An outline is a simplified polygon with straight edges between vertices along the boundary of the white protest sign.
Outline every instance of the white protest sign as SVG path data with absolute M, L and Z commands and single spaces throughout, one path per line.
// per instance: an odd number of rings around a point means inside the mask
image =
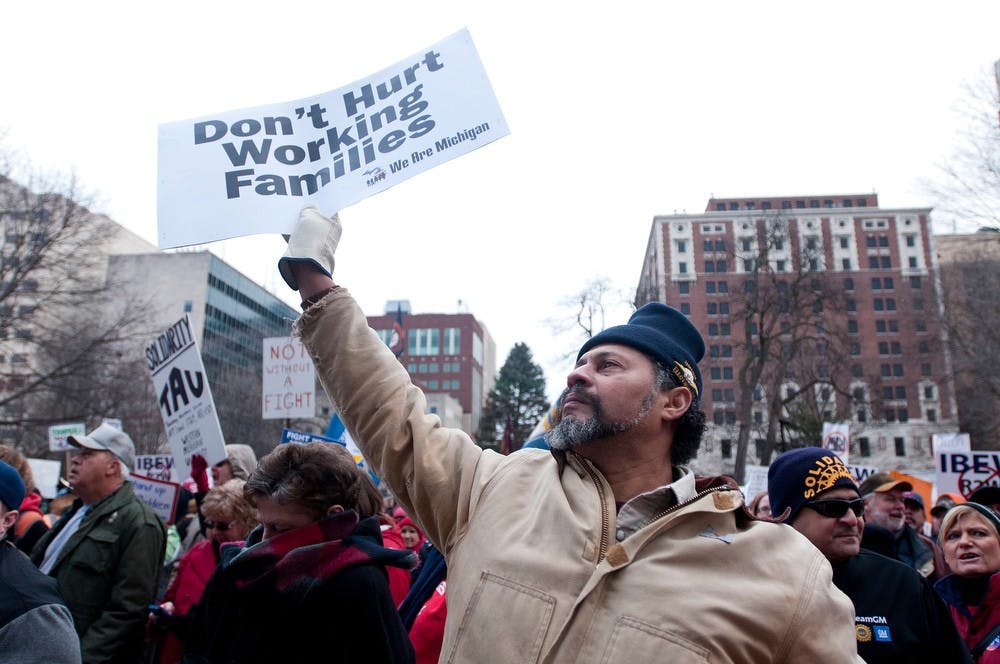
M 189 318 L 185 316 L 171 326 L 146 348 L 145 355 L 151 372 L 159 407 L 174 458 L 174 468 L 177 476 L 188 477 L 190 473 L 190 459 L 193 454 L 201 454 L 211 465 L 227 459 L 222 432 L 201 357 L 192 332 Z
M 971 441 L 968 433 L 938 433 L 932 435 L 932 451 L 934 455 L 949 452 L 967 452 L 971 451 Z
M 851 473 L 855 480 L 860 485 L 868 476 L 878 473 L 878 467 L 864 466 L 847 464 L 847 468 Z
M 84 436 L 86 431 L 84 422 L 53 425 L 49 427 L 49 450 L 53 452 L 73 450 L 73 446 L 68 443 L 67 438 L 70 436 Z
M 171 525 L 176 509 L 180 485 L 134 474 L 129 477 L 135 494 L 167 525 Z
M 768 490 L 767 480 L 768 470 L 768 466 L 750 465 L 745 466 L 745 496 L 748 504 L 758 493 Z
M 137 455 L 135 458 L 134 472 L 143 476 L 164 481 L 171 481 L 176 482 L 178 478 L 173 474 L 174 456 L 165 454 L 159 454 L 155 455 Z
M 936 455 L 936 470 L 935 483 L 938 496 L 944 493 L 959 493 L 966 498 L 973 492 L 983 486 L 1000 486 L 1000 452 L 992 451 L 962 451 L 958 452 L 947 452 Z
M 849 430 L 850 422 L 824 422 L 822 433 L 822 448 L 826 449 L 836 454 L 845 464 L 848 462 L 849 450 Z
M 315 416 L 315 367 L 302 342 L 292 337 L 280 337 L 263 339 L 262 419 L 298 418 L 310 418 Z
M 60 461 L 41 459 L 27 458 L 32 474 L 35 485 L 41 494 L 45 499 L 53 499 L 57 494 L 61 465 Z
M 463 30 L 387 68 L 338 89 L 293 101 L 235 110 L 159 126 L 158 175 L 158 244 L 163 249 L 259 233 L 290 233 L 301 208 L 309 202 L 329 215 L 420 173 L 507 135 L 509 130 L 468 30 Z

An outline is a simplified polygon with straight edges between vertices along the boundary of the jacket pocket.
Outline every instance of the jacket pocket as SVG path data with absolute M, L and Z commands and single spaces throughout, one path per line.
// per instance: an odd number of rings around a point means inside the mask
M 545 637 L 554 612 L 556 601 L 554 597 L 538 589 L 490 573 L 484 572 L 463 615 L 450 651 L 443 661 L 456 662 L 494 661 L 507 663 L 534 662 L 538 660 Z M 519 637 L 515 639 L 496 638 L 496 628 L 503 625 L 503 632 Z
M 638 662 L 680 662 L 696 664 L 709 662 L 709 650 L 673 633 L 630 617 L 620 617 L 617 621 L 601 660 L 602 664 L 634 664 Z
M 74 605 L 85 611 L 99 611 L 103 606 L 110 591 L 110 580 L 115 568 L 114 552 L 118 537 L 116 533 L 96 530 L 87 533 L 83 540 L 70 555 L 67 566 L 71 575 L 60 574 L 66 587 L 64 592 L 72 596 Z

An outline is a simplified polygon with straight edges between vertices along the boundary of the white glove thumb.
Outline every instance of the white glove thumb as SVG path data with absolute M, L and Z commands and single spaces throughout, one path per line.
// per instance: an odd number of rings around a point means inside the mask
M 336 213 L 329 219 L 323 216 L 316 206 L 309 205 L 302 209 L 297 223 L 288 241 L 288 246 L 278 265 L 280 274 L 292 290 L 299 290 L 291 268 L 292 263 L 309 263 L 326 275 L 331 277 L 334 266 L 334 255 L 342 233 L 342 226 Z

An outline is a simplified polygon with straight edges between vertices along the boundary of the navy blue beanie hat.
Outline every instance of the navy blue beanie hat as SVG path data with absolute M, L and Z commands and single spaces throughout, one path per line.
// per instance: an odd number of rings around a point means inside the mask
M 793 518 L 806 503 L 828 490 L 839 487 L 846 487 L 852 489 L 860 495 L 857 485 L 849 469 L 835 453 L 819 447 L 807 447 L 790 450 L 780 455 L 771 463 L 768 472 L 768 491 L 772 515 L 776 517 L 781 516 L 786 509 L 790 510 L 787 519 Z
M 578 353 L 577 360 L 590 349 L 602 344 L 622 344 L 639 350 L 659 362 L 679 380 L 680 384 L 691 389 L 695 401 L 700 398 L 702 386 L 701 376 L 696 363 L 704 356 L 705 346 L 701 335 L 687 317 L 679 311 L 662 303 L 654 302 L 645 305 L 632 314 L 627 324 L 606 329 L 585 342 Z
M 0 499 L 7 510 L 18 510 L 24 498 L 26 490 L 23 480 L 15 468 L 5 462 L 0 461 Z

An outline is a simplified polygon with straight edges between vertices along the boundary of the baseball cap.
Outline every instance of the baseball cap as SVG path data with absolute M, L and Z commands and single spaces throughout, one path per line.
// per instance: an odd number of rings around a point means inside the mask
M 0 499 L 7 510 L 18 510 L 25 496 L 25 486 L 22 478 L 15 468 L 6 462 L 0 461 Z
M 135 449 L 131 438 L 124 432 L 104 422 L 96 429 L 84 436 L 67 436 L 67 442 L 76 447 L 98 450 L 109 451 L 120 460 L 131 470 L 134 466 Z
M 942 494 L 937 500 L 936 504 L 930 510 L 932 516 L 939 517 L 943 517 L 946 512 L 958 502 L 949 494 Z
M 988 506 L 995 504 L 1000 503 L 1000 487 L 988 485 L 980 487 L 968 496 L 968 501 Z
M 913 488 L 911 484 L 904 480 L 898 480 L 893 477 L 887 472 L 879 472 L 869 476 L 861 483 L 859 488 L 862 496 L 866 496 L 875 493 L 884 493 L 892 490 L 896 488 L 900 488 L 905 492 L 912 492 Z
M 906 491 L 903 496 L 904 502 L 911 502 L 917 504 L 923 511 L 925 508 L 924 502 L 922 496 L 918 492 L 914 491 Z

